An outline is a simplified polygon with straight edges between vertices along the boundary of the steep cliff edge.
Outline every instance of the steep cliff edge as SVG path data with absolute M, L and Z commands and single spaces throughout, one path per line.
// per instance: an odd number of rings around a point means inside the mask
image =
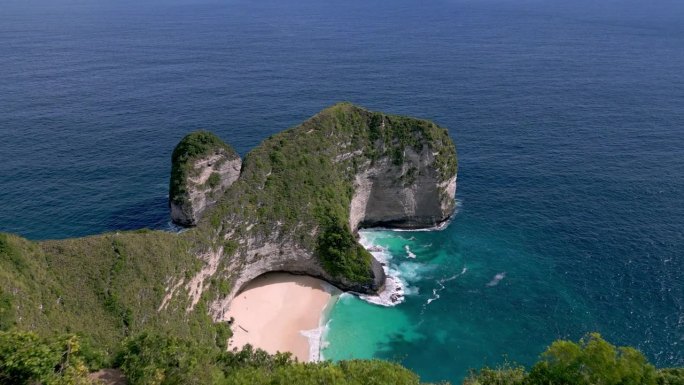
M 222 298 L 214 298 L 210 307 L 215 318 L 221 320 L 232 298 L 245 284 L 258 276 L 271 271 L 282 271 L 319 277 L 345 290 L 363 293 L 375 293 L 384 286 L 385 276 L 382 267 L 356 240 L 355 233 L 359 226 L 373 226 L 377 225 L 412 228 L 433 226 L 447 219 L 453 212 L 457 164 L 455 147 L 446 130 L 429 121 L 372 112 L 348 103 L 342 103 L 326 109 L 298 126 L 271 137 L 246 156 L 240 177 L 226 192 L 223 198 L 198 225 L 198 230 L 213 234 L 214 243 L 227 243 L 234 253 L 229 263 L 215 271 L 214 277 L 231 283 L 231 291 Z
M 241 160 L 238 154 L 230 147 L 213 134 L 205 131 L 198 131 L 185 136 L 174 149 L 172 156 L 172 170 L 169 195 L 169 203 L 172 219 L 175 223 L 185 226 L 194 226 L 207 208 L 212 207 L 230 185 L 239 177 L 241 166 Z
M 345 290 L 375 294 L 386 282 L 382 266 L 356 241 L 357 228 L 376 225 L 406 227 L 432 226 L 448 218 L 453 210 L 457 162 L 455 147 L 446 130 L 428 121 L 373 112 L 344 102 L 323 110 L 298 126 L 269 137 L 241 161 L 233 150 L 210 132 L 190 133 L 174 150 L 169 199 L 175 221 L 196 226 L 178 234 L 147 230 L 112 233 L 74 239 L 33 242 L 11 235 L 0 234 L 0 329 L 15 327 L 47 335 L 68 332 L 86 335 L 109 352 L 125 337 L 146 330 L 165 332 L 224 348 L 230 331 L 223 321 L 231 300 L 247 282 L 267 272 L 282 271 L 319 277 Z
M 437 226 L 449 218 L 454 211 L 456 183 L 456 155 L 453 145 L 432 123 L 422 120 L 384 115 L 372 115 L 373 125 L 380 121 L 379 131 L 385 135 L 382 140 L 378 139 L 371 143 L 384 155 L 366 162 L 357 172 L 354 179 L 354 193 L 350 209 L 350 226 L 354 231 L 361 227 L 388 227 L 413 229 Z

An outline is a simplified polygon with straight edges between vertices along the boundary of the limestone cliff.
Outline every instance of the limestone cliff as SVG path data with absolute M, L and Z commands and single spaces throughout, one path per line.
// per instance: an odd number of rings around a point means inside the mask
M 239 177 L 241 166 L 241 160 L 235 151 L 213 134 L 203 131 L 199 131 L 188 135 L 181 140 L 174 150 L 172 157 L 172 173 L 169 196 L 169 203 L 172 219 L 175 223 L 185 226 L 194 226 L 207 208 L 213 206 L 226 190 Z
M 406 228 L 430 227 L 448 219 L 453 212 L 457 165 L 455 148 L 446 130 L 429 121 L 371 112 L 345 102 L 326 109 L 300 125 L 269 138 L 246 156 L 239 179 L 228 189 L 216 207 L 207 211 L 197 230 L 205 234 L 212 234 L 213 249 L 222 251 L 222 263 L 212 265 L 211 274 L 205 274 L 203 280 L 230 282 L 230 291 L 214 297 L 209 304 L 215 320 L 221 320 L 232 298 L 247 282 L 267 272 L 282 271 L 319 277 L 345 290 L 363 293 L 375 293 L 384 286 L 385 276 L 381 265 L 356 242 L 355 233 L 359 227 L 377 225 Z
M 379 225 L 405 227 L 431 226 L 448 218 L 453 209 L 457 164 L 455 147 L 446 130 L 429 121 L 372 112 L 345 102 L 325 109 L 298 126 L 271 136 L 247 154 L 242 163 L 236 153 L 212 133 L 198 132 L 183 138 L 174 151 L 169 195 L 174 221 L 195 226 L 181 233 L 145 230 L 116 232 L 80 238 L 36 242 L 0 233 L 0 328 L 13 327 L 45 333 L 76 333 L 91 336 L 97 343 L 113 352 L 123 338 L 150 329 L 225 348 L 228 326 L 221 322 L 233 297 L 247 282 L 266 272 L 283 271 L 319 277 L 343 289 L 367 294 L 377 292 L 386 281 L 382 267 L 356 240 L 358 227 Z
M 363 227 L 423 228 L 436 226 L 450 217 L 454 209 L 454 199 L 456 187 L 456 175 L 442 175 L 437 165 L 437 160 L 440 155 L 440 150 L 436 149 L 433 143 L 426 141 L 421 148 L 409 147 L 403 149 L 402 162 L 399 164 L 388 156 L 382 157 L 374 162 L 367 162 L 356 174 L 354 180 L 354 193 L 350 209 L 350 227 L 354 230 Z

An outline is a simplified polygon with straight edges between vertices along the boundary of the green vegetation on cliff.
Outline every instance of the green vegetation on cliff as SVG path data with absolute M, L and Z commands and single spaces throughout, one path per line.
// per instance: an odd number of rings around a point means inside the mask
M 371 265 L 371 254 L 360 245 L 356 241 L 347 224 L 331 218 L 327 223 L 323 225 L 323 229 L 318 237 L 318 242 L 316 250 L 322 262 L 325 269 L 334 276 L 343 276 L 353 282 L 363 282 L 367 279 Z
M 418 146 L 424 140 L 451 160 L 444 165 L 445 177 L 455 172 L 455 149 L 446 130 L 426 121 L 371 112 L 348 103 L 342 103 L 326 109 L 299 126 L 270 137 L 247 155 L 240 178 L 227 191 L 217 206 L 208 210 L 198 227 L 179 234 L 147 230 L 118 232 L 73 239 L 32 242 L 17 236 L 0 233 L 0 330 L 30 330 L 44 337 L 70 333 L 80 335 L 83 341 L 98 347 L 103 357 L 110 360 L 122 338 L 151 330 L 167 333 L 209 345 L 224 346 L 230 332 L 225 324 L 215 324 L 209 314 L 211 302 L 229 295 L 241 268 L 248 264 L 244 240 L 277 237 L 319 256 L 321 264 L 330 275 L 351 282 L 368 284 L 372 276 L 370 255 L 357 243 L 349 227 L 349 206 L 352 198 L 354 172 L 365 162 L 374 162 L 407 146 Z M 231 148 L 213 134 L 201 130 L 184 137 L 173 151 L 170 197 L 184 198 L 183 181 L 191 172 L 192 160 L 220 150 L 238 156 Z M 223 248 L 214 275 L 202 280 L 203 289 L 192 306 L 189 283 L 207 264 L 204 256 Z M 217 183 L 216 177 L 209 177 L 208 183 Z
M 185 136 L 176 146 L 172 154 L 172 165 L 170 181 L 169 196 L 171 200 L 179 204 L 184 202 L 187 198 L 188 193 L 186 189 L 185 182 L 189 176 L 193 176 L 193 165 L 194 161 L 204 156 L 223 151 L 235 158 L 239 156 L 233 149 L 214 134 L 207 131 L 196 131 Z M 219 176 L 212 175 L 209 180 L 209 183 L 219 184 Z
M 349 208 L 354 194 L 354 179 L 359 169 L 373 164 L 383 157 L 392 159 L 396 166 L 403 162 L 403 155 L 408 147 L 420 152 L 424 145 L 437 154 L 435 162 L 442 182 L 456 175 L 457 164 L 455 147 L 446 130 L 429 121 L 374 112 L 346 103 L 340 103 L 322 111 L 300 125 L 270 137 L 245 157 L 240 178 L 226 193 L 224 197 L 198 226 L 206 233 L 218 230 L 218 239 L 227 234 L 237 239 L 242 237 L 286 239 L 303 249 L 316 251 L 326 270 L 331 276 L 358 283 L 372 281 L 369 256 L 352 237 L 349 227 Z M 416 169 L 408 166 L 403 175 L 409 179 Z
M 66 333 L 78 334 L 100 348 L 102 356 L 110 356 L 122 338 L 146 330 L 164 331 L 209 344 L 226 343 L 215 339 L 218 332 L 227 338 L 224 325 L 213 323 L 203 302 L 194 312 L 186 312 L 187 300 L 185 294 L 174 298 L 163 311 L 158 311 L 171 278 L 191 276 L 202 267 L 195 254 L 201 250 L 200 242 L 190 233 L 179 236 L 168 232 L 143 231 L 112 233 L 83 238 L 40 242 L 32 242 L 16 236 L 0 233 L 0 327 L 5 330 L 13 328 L 34 331 L 44 336 Z

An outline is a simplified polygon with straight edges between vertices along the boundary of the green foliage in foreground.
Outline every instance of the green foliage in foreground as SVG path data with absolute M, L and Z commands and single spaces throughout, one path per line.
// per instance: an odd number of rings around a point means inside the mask
M 508 365 L 495 369 L 485 368 L 472 374 L 464 381 L 464 385 L 684 385 L 684 369 L 664 369 L 658 370 L 648 362 L 641 352 L 631 347 L 616 347 L 603 339 L 598 333 L 590 333 L 577 343 L 563 340 L 555 341 L 541 356 L 540 360 L 527 373 L 523 367 L 512 367 Z
M 288 353 L 270 354 L 248 346 L 239 351 L 229 351 L 179 338 L 145 332 L 124 340 L 118 348 L 117 358 L 110 364 L 120 369 L 126 376 L 130 385 L 294 385 L 420 385 L 420 379 L 416 374 L 397 364 L 378 360 L 357 360 L 337 362 L 299 363 Z M 656 369 L 635 349 L 627 347 L 617 348 L 605 341 L 597 334 L 590 334 L 579 342 L 555 341 L 528 372 L 525 368 L 506 365 L 496 369 L 485 368 L 468 376 L 464 381 L 465 385 L 684 385 L 684 369 Z M 87 372 L 98 364 L 91 348 L 82 344 L 78 337 L 69 335 L 53 338 L 40 338 L 34 332 L 0 332 L 0 384 L 88 385 L 92 383 Z
M 270 355 L 263 351 L 247 346 L 240 351 L 226 352 L 198 346 L 178 339 L 145 334 L 126 342 L 118 363 L 132 385 L 175 384 L 257 385 L 262 384 L 329 384 L 352 385 L 373 384 L 419 384 L 418 376 L 398 365 L 376 360 L 343 362 L 336 364 L 328 362 L 311 364 L 299 363 L 293 359 L 290 353 L 281 353 Z
M 183 292 L 173 298 L 166 306 L 164 311 L 157 311 L 172 280 L 192 276 L 203 266 L 195 255 L 203 249 L 194 232 L 186 232 L 180 235 L 157 231 L 135 231 L 112 233 L 82 238 L 54 241 L 34 242 L 12 235 L 0 233 L 0 330 L 14 329 L 32 331 L 43 337 L 73 334 L 81 336 L 82 341 L 97 347 L 105 357 L 111 358 L 123 338 L 149 330 L 171 334 L 200 343 L 223 346 L 230 335 L 227 325 L 213 323 L 202 301 L 193 312 L 187 312 L 187 295 Z
M 298 363 L 280 367 L 270 370 L 263 370 L 259 368 L 241 368 L 230 373 L 222 383 L 226 385 L 289 385 L 293 384 L 304 385 L 334 384 L 339 385 L 382 385 L 386 384 L 401 385 L 420 385 L 419 377 L 407 369 L 399 365 L 377 360 L 353 360 L 334 363 L 327 362 L 314 364 L 306 364 Z
M 417 375 L 398 365 L 378 360 L 364 360 L 342 362 L 334 364 L 330 362 L 316 363 L 300 363 L 293 359 L 290 353 L 280 353 L 271 355 L 248 345 L 240 351 L 228 352 L 200 346 L 176 338 L 164 337 L 157 335 L 143 334 L 136 338 L 127 340 L 116 363 L 126 375 L 131 385 L 194 384 L 237 385 L 281 384 L 286 385 L 326 384 L 355 385 L 375 384 L 416 385 L 420 383 Z
M 375 360 L 341 362 L 336 364 L 328 362 L 307 364 L 296 362 L 289 353 L 270 354 L 247 346 L 239 351 L 229 352 L 173 337 L 143 333 L 136 337 L 126 339 L 121 345 L 118 356 L 114 363 L 126 376 L 130 385 L 178 385 L 182 384 L 213 385 L 308 384 L 373 385 L 419 385 L 418 376 L 396 364 Z M 0 332 L 0 384 L 81 385 L 94 384 L 88 377 L 88 354 L 79 348 L 79 340 L 75 335 L 46 339 L 40 338 L 33 333 L 15 332 Z
M 77 337 L 71 336 L 49 339 L 42 339 L 33 333 L 14 333 L 0 332 L 0 384 L 31 384 L 38 383 L 46 385 L 89 384 L 87 377 L 88 371 L 85 361 L 85 355 L 82 351 Z

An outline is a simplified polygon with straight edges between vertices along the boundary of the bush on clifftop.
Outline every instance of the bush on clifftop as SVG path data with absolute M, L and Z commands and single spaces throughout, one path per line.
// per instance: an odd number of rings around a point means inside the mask
M 88 371 L 79 340 L 76 336 L 64 336 L 56 338 L 44 339 L 31 332 L 0 332 L 0 384 L 21 384 L 68 385 L 91 384 L 87 377 Z
M 508 365 L 496 369 L 486 368 L 472 374 L 465 379 L 464 385 L 654 385 L 684 385 L 684 369 L 655 369 L 641 352 L 631 347 L 617 347 L 604 340 L 598 333 L 592 333 L 587 335 L 578 342 L 563 340 L 555 341 L 541 356 L 540 360 L 527 373 L 523 367 L 512 367 Z
M 237 157 L 237 153 L 217 136 L 211 132 L 205 131 L 196 131 L 185 136 L 176 146 L 172 154 L 172 168 L 171 173 L 169 195 L 174 202 L 181 203 L 186 197 L 187 193 L 184 182 L 187 178 L 188 174 L 192 172 L 193 161 L 203 156 L 222 150 Z M 210 179 L 209 184 L 213 183 L 218 184 L 217 177 L 211 176 L 215 179 Z
M 344 277 L 354 282 L 364 283 L 368 278 L 371 267 L 371 257 L 370 253 L 357 243 L 348 226 L 337 219 L 331 217 L 327 219 L 325 226 L 318 238 L 317 252 L 322 262 L 325 269 L 334 276 L 340 277 Z

